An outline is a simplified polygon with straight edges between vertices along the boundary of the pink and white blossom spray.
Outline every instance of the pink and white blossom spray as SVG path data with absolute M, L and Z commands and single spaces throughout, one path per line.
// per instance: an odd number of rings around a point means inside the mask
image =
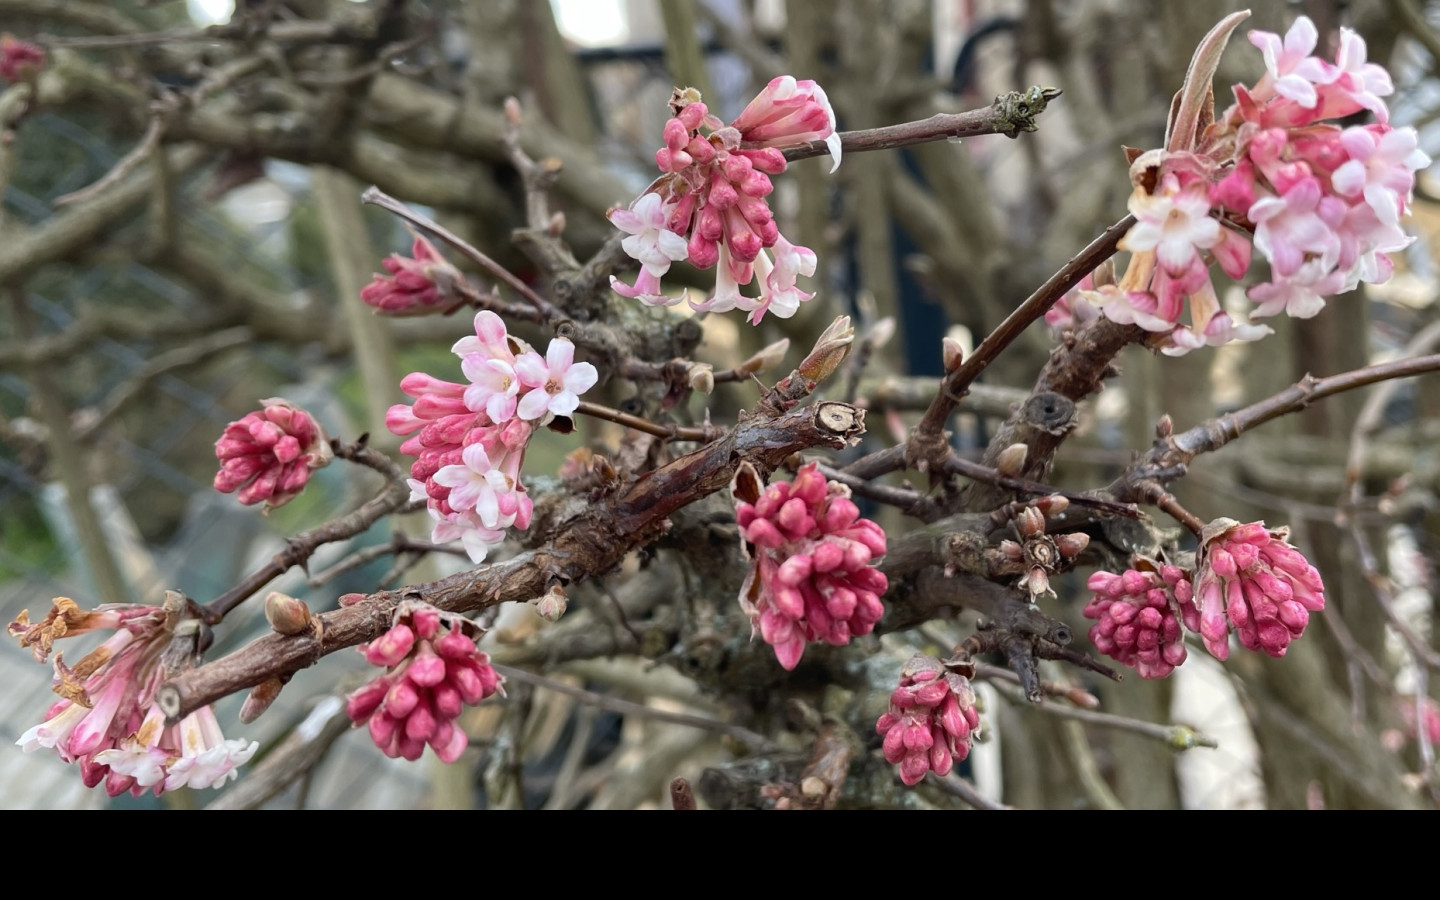
M 1413 241 L 1399 226 L 1411 200 L 1416 172 L 1430 163 L 1413 128 L 1393 128 L 1383 97 L 1393 92 L 1388 72 L 1367 60 L 1364 41 L 1351 29 L 1341 28 L 1335 63 L 1311 55 L 1319 37 L 1313 23 L 1302 15 L 1284 37 L 1261 31 L 1250 31 L 1250 41 L 1262 51 L 1267 71 L 1254 87 L 1234 86 L 1236 103 L 1211 122 L 1205 102 L 1176 106 L 1164 148 L 1132 155 L 1130 210 L 1137 221 L 1119 245 L 1134 256 L 1119 284 L 1082 291 L 1082 296 L 1111 320 L 1157 333 L 1162 351 L 1175 356 L 1201 346 L 1258 339 L 1270 329 L 1234 320 L 1222 307 L 1208 269 L 1212 262 L 1237 281 L 1249 273 L 1255 252 L 1268 264 L 1268 280 L 1248 287 L 1250 319 L 1284 314 L 1305 319 L 1318 313 L 1328 297 L 1389 278 L 1393 265 L 1389 256 Z M 1221 48 L 1245 13 L 1228 16 L 1203 42 L 1181 95 L 1189 99 L 1205 95 Z M 1369 110 L 1376 122 L 1346 127 L 1332 120 Z
M 474 319 L 475 334 L 458 340 L 451 350 L 459 357 L 468 384 L 447 382 L 419 372 L 405 376 L 400 386 L 415 402 L 391 406 L 385 419 L 388 430 L 408 438 L 399 449 L 416 458 L 411 468 L 412 498 L 425 500 L 433 521 L 432 540 L 438 543 L 460 540 L 473 562 L 483 562 L 490 548 L 503 541 L 506 527 L 528 528 L 533 506 L 519 478 L 525 450 L 535 430 L 559 416 L 570 416 L 579 406 L 579 396 L 595 384 L 599 374 L 591 363 L 574 361 L 574 345 L 565 338 L 553 338 L 543 358 L 525 342 L 509 334 L 503 321 L 494 312 L 482 311 Z
M 200 621 L 189 613 L 184 597 L 168 591 L 163 607 L 110 603 L 87 613 L 69 598 L 58 597 L 46 618 L 32 625 L 24 611 L 7 629 L 43 663 L 48 657 L 56 640 L 105 629 L 114 633 L 72 667 L 56 652 L 54 662 L 54 691 L 62 697 L 48 709 L 42 722 L 23 733 L 17 742 L 27 753 L 42 749 L 54 751 L 62 761 L 77 763 L 87 787 L 102 785 L 109 795 L 160 793 L 184 787 L 218 787 L 237 777 L 237 768 L 254 756 L 258 743 L 225 739 L 211 706 L 204 706 L 170 726 L 155 697 L 161 685 L 197 663 Z

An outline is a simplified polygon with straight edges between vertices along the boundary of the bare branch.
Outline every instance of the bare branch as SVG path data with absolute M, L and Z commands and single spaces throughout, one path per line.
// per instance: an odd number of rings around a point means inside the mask
M 554 583 L 569 583 L 610 571 L 632 550 L 658 539 L 670 525 L 668 518 L 674 511 L 728 485 L 741 461 L 747 460 L 770 472 L 791 454 L 815 446 L 843 447 L 863 431 L 863 412 L 845 404 L 825 402 L 797 408 L 775 418 L 756 416 L 737 425 L 723 439 L 639 477 L 626 489 L 613 493 L 565 522 L 545 547 L 431 583 L 374 593 L 357 604 L 315 616 L 312 632 L 296 636 L 268 635 L 229 655 L 183 674 L 160 689 L 157 700 L 173 720 L 230 693 L 307 666 L 330 653 L 374 638 L 389 626 L 391 613 L 403 599 L 417 599 L 452 612 L 475 612 L 511 600 L 528 600 L 541 595 Z M 216 619 L 329 538 L 339 525 L 331 523 L 296 540 L 270 564 L 209 605 Z M 370 505 L 403 500 L 409 493 L 402 481 L 399 489 L 392 485 Z M 364 508 L 341 522 L 360 520 Z

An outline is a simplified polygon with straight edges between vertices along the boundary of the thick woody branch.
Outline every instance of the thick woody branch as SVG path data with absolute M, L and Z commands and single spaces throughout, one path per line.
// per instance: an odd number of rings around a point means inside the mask
M 389 627 L 392 612 L 403 599 L 419 600 L 452 612 L 476 612 L 510 600 L 528 600 L 541 595 L 554 584 L 579 581 L 614 569 L 630 552 L 659 538 L 669 527 L 668 517 L 680 508 L 727 486 L 741 460 L 770 472 L 794 452 L 818 446 L 843 447 L 863 432 L 864 412 L 846 404 L 823 402 L 791 410 L 773 419 L 758 417 L 742 422 L 723 439 L 638 478 L 629 488 L 583 508 L 561 527 L 545 546 L 496 564 L 484 566 L 431 583 L 375 593 L 355 605 L 315 616 L 313 630 L 298 636 L 268 635 L 229 655 L 188 672 L 161 688 L 157 698 L 173 720 L 232 692 L 310 665 L 329 653 L 373 639 Z

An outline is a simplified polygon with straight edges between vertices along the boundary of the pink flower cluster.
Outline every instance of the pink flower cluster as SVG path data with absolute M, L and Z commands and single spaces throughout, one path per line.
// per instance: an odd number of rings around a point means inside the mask
M 979 724 L 974 692 L 968 678 L 946 668 L 939 660 L 918 653 L 902 668 L 900 684 L 891 695 L 889 709 L 876 722 L 876 733 L 883 736 L 883 752 L 887 761 L 897 767 L 901 780 L 908 786 L 918 784 L 930 770 L 942 777 L 950 772 L 954 763 L 966 759 Z
M 267 510 L 285 505 L 302 491 L 313 470 L 327 465 L 333 457 L 333 452 L 323 431 L 310 414 L 281 398 L 262 399 L 263 408 L 227 425 L 214 450 L 222 466 L 212 482 L 217 491 L 228 493 L 239 491 L 236 499 L 247 505 L 264 502 Z
M 1193 587 L 1193 602 L 1198 614 L 1198 629 L 1207 649 L 1218 659 L 1225 660 L 1229 656 L 1228 633 L 1232 626 L 1244 647 L 1278 657 L 1283 656 L 1292 640 L 1301 636 L 1309 620 L 1309 613 L 1324 609 L 1323 583 L 1316 569 L 1287 541 L 1288 529 L 1267 529 L 1263 522 L 1243 524 L 1222 517 L 1204 528 Z
M 452 348 L 469 383 L 449 383 L 420 372 L 407 375 L 399 385 L 415 402 L 392 406 L 386 415 L 387 428 L 399 436 L 413 435 L 401 445 L 401 451 L 416 458 L 410 473 L 413 498 L 426 500 L 433 521 L 432 540 L 438 543 L 461 540 L 473 562 L 483 562 L 490 547 L 502 542 L 506 527 L 528 528 L 533 506 L 519 478 L 526 447 L 535 430 L 558 416 L 571 416 L 579 406 L 579 396 L 598 381 L 598 371 L 589 363 L 574 363 L 574 345 L 564 337 L 551 340 L 544 358 L 522 340 L 508 334 L 503 321 L 491 311 L 481 311 L 474 319 L 475 335 L 462 338 Z
M 837 167 L 842 153 L 834 115 L 824 91 L 815 82 L 784 76 L 774 78 L 729 127 L 712 115 L 695 90 L 676 91 L 671 101 L 672 116 L 663 129 L 665 145 L 655 155 L 662 174 L 629 209 L 613 209 L 608 218 L 627 235 L 622 247 L 643 266 L 634 286 L 610 279 L 614 291 L 650 305 L 673 305 L 682 301 L 660 293 L 660 279 L 674 261 L 687 260 L 701 270 L 717 265 L 717 286 L 710 298 L 690 304 L 696 309 L 720 312 L 738 309 L 750 312 L 750 322 L 758 324 L 767 311 L 785 319 L 795 314 L 800 304 L 814 296 L 797 288 L 797 277 L 814 275 L 817 257 L 809 249 L 791 244 L 780 233 L 766 199 L 773 189 L 772 177 L 788 167 L 781 149 L 824 139 Z M 759 297 L 744 296 L 739 289 L 758 279 Z
M 46 54 L 39 46 L 16 38 L 7 33 L 0 36 L 0 79 L 13 83 L 34 78 L 44 66 L 46 61 Z
M 381 261 L 390 275 L 375 274 L 371 283 L 362 289 L 360 296 L 363 302 L 373 307 L 377 313 L 393 316 L 413 316 L 452 311 L 464 302 L 455 294 L 455 287 L 463 283 L 463 275 L 442 257 L 432 243 L 415 233 L 411 258 L 393 254 Z
M 55 692 L 63 696 L 46 711 L 43 721 L 25 732 L 16 743 L 28 753 L 40 749 L 53 750 L 63 762 L 78 763 L 86 787 L 102 785 L 109 795 L 161 793 L 183 787 L 199 788 L 218 787 L 238 776 L 236 768 L 251 759 L 259 744 L 224 738 L 211 706 L 204 706 L 170 727 L 155 698 L 159 686 L 193 663 L 197 621 L 184 617 L 183 601 L 177 593 L 162 607 L 111 603 L 85 613 L 70 598 L 56 598 L 51 612 L 39 623 L 31 624 L 25 612 L 7 629 L 43 663 L 57 638 L 76 636 L 101 629 L 115 629 L 113 634 L 72 668 L 64 663 L 61 653 L 54 656 Z M 181 645 L 184 652 L 174 653 L 174 645 Z
M 1089 631 L 1090 640 L 1100 652 L 1137 671 L 1143 679 L 1165 678 L 1187 659 L 1181 624 L 1182 603 L 1190 601 L 1190 584 L 1187 572 L 1173 565 L 1160 565 L 1159 571 L 1130 569 L 1121 575 L 1101 571 L 1091 575 L 1087 587 L 1096 594 L 1084 608 L 1085 617 L 1099 621 Z
M 346 712 L 356 725 L 368 722 L 369 732 L 376 745 L 391 758 L 419 759 L 427 743 L 444 762 L 454 762 L 468 745 L 468 735 L 455 722 L 465 705 L 474 705 L 501 690 L 502 680 L 490 664 L 488 655 L 478 650 L 474 640 L 463 632 L 466 627 L 479 630 L 468 621 L 423 604 L 405 604 L 390 629 L 379 638 L 359 648 L 371 664 L 387 668 L 387 672 L 349 695 Z
M 1194 574 L 1175 566 L 1144 560 L 1144 570 L 1131 569 L 1120 575 L 1097 571 L 1087 582 L 1094 595 L 1084 609 L 1085 617 L 1098 620 L 1090 631 L 1090 640 L 1100 652 L 1134 668 L 1144 678 L 1164 678 L 1187 659 L 1181 626 L 1199 634 L 1209 652 L 1222 662 L 1229 657 L 1229 632 L 1234 631 L 1243 647 L 1283 657 L 1291 641 L 1303 635 L 1310 613 L 1324 609 L 1323 583 L 1316 569 L 1287 541 L 1288 529 L 1267 529 L 1262 521 L 1245 524 L 1221 517 L 1204 528 Z
M 1249 271 L 1254 249 L 1268 262 L 1269 281 L 1248 288 L 1252 316 L 1312 317 L 1324 306 L 1324 297 L 1354 289 L 1361 282 L 1386 281 L 1394 267 L 1388 255 L 1411 243 L 1399 223 L 1410 201 L 1416 172 L 1431 161 L 1418 147 L 1415 129 L 1390 127 L 1383 97 L 1393 92 L 1390 77 L 1382 67 L 1366 61 L 1365 41 L 1350 29 L 1341 29 L 1335 64 L 1311 55 L 1319 36 L 1310 20 L 1301 16 L 1283 39 L 1274 34 L 1252 30 L 1249 40 L 1263 51 L 1267 72 L 1253 88 L 1235 85 L 1236 103 L 1189 145 L 1141 154 L 1132 167 L 1133 193 L 1128 206 L 1137 221 L 1119 245 L 1135 255 L 1122 281 L 1081 292 L 1110 319 L 1165 335 L 1164 352 L 1177 356 L 1197 347 L 1258 338 L 1270 330 L 1264 326 L 1234 322 L 1222 309 L 1208 270 L 1213 259 L 1230 278 L 1239 279 Z M 1364 110 L 1374 113 L 1378 123 L 1345 127 L 1325 122 Z M 1180 323 L 1188 299 L 1190 323 Z
M 793 483 L 773 482 L 755 502 L 738 502 L 735 514 L 743 539 L 754 547 L 754 564 L 740 592 L 741 605 L 764 640 L 772 646 L 781 665 L 789 671 L 797 665 L 809 640 L 845 646 L 853 636 L 869 634 L 885 612 L 879 598 L 887 590 L 887 577 L 871 564 L 886 552 L 886 535 L 877 523 L 861 517 L 845 485 L 827 480 L 813 463 L 801 467 Z

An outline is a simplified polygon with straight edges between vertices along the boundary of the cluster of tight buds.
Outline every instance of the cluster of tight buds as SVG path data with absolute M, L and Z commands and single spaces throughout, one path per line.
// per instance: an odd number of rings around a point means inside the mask
M 1162 565 L 1156 570 L 1129 569 L 1121 575 L 1098 571 L 1089 578 L 1088 587 L 1095 594 L 1083 610 L 1087 618 L 1099 620 L 1089 631 L 1090 641 L 1102 653 L 1137 671 L 1143 679 L 1165 678 L 1186 660 L 1187 654 L 1183 641 L 1180 601 L 1176 598 L 1176 585 L 1181 584 L 1188 600 L 1189 582 L 1187 572 L 1173 565 Z
M 687 261 L 700 269 L 717 268 L 717 287 L 707 299 L 689 302 L 697 310 L 719 311 L 744 310 L 755 325 L 769 312 L 786 319 L 814 295 L 800 290 L 795 279 L 815 273 L 816 257 L 810 249 L 792 244 L 782 236 L 765 198 L 774 190 L 770 178 L 788 167 L 781 149 L 824 139 L 837 167 L 841 153 L 834 115 L 824 91 L 815 82 L 782 76 L 773 79 L 730 126 L 713 116 L 694 88 L 675 91 L 669 104 L 673 114 L 663 129 L 665 145 L 655 156 L 662 174 L 628 209 L 611 210 L 610 221 L 628 235 L 621 245 L 642 267 L 634 286 L 611 278 L 614 291 L 650 305 L 672 306 L 685 299 L 662 294 L 659 281 L 674 261 Z M 759 296 L 744 296 L 740 289 L 757 280 Z
M 285 505 L 302 491 L 314 470 L 327 465 L 333 457 L 333 451 L 323 431 L 310 414 L 282 398 L 261 400 L 263 408 L 227 425 L 214 450 L 222 466 L 212 485 L 217 491 L 236 494 L 242 504 L 264 503 L 267 510 Z
M 490 664 L 488 655 L 478 649 L 474 639 L 466 633 L 479 634 L 479 628 L 462 617 L 443 612 L 428 605 L 406 602 L 399 609 L 393 625 L 383 635 L 359 648 L 370 664 L 387 668 L 387 672 L 352 693 L 347 699 L 347 714 L 356 725 L 367 723 L 372 740 L 387 756 L 417 760 L 428 744 L 443 762 L 454 762 L 468 745 L 468 736 L 456 721 L 466 705 L 474 705 L 501 690 L 501 679 Z
M 1290 642 L 1304 633 L 1311 612 L 1324 610 L 1323 584 L 1317 570 L 1288 541 L 1288 528 L 1267 529 L 1262 521 L 1245 524 L 1222 518 L 1210 523 L 1202 533 L 1197 572 L 1193 581 L 1193 607 L 1198 614 L 1198 630 L 1208 650 L 1218 659 L 1226 660 L 1229 652 L 1228 632 L 1233 629 L 1243 647 L 1277 657 L 1284 656 Z
M 446 313 L 458 308 L 463 302 L 456 289 L 463 284 L 463 275 L 442 257 L 431 241 L 416 233 L 410 257 L 393 254 L 382 261 L 389 275 L 375 274 L 371 283 L 362 289 L 360 299 L 380 314 L 399 317 Z
M 902 781 L 912 787 L 932 771 L 941 776 L 947 775 L 955 763 L 966 759 L 979 726 L 979 717 L 974 691 L 968 678 L 930 656 L 917 654 L 902 668 L 899 686 L 892 692 L 888 711 L 877 719 L 876 732 L 883 737 L 883 752 L 887 761 L 895 766 Z
M 853 636 L 869 634 L 885 612 L 880 599 L 887 587 L 887 577 L 873 565 L 886 551 L 886 535 L 877 523 L 861 517 L 846 485 L 828 481 L 813 463 L 802 466 L 792 483 L 773 482 L 760 494 L 758 477 L 746 463 L 735 481 L 736 519 L 742 536 L 754 558 L 741 591 L 740 601 L 756 632 L 773 647 L 780 664 L 789 671 L 799 663 L 807 642 L 819 641 L 835 645 L 847 645 Z
M 237 777 L 237 767 L 250 760 L 259 744 L 224 738 L 212 708 L 204 706 L 170 726 L 155 697 L 160 686 L 197 662 L 200 625 L 180 593 L 168 592 L 163 607 L 110 603 L 85 612 L 69 597 L 54 598 L 52 611 L 40 622 L 31 624 L 25 611 L 8 628 L 9 633 L 31 649 L 37 662 L 46 662 L 55 641 L 105 629 L 114 631 L 102 644 L 71 667 L 56 652 L 54 662 L 54 691 L 62 697 L 46 711 L 42 722 L 23 733 L 17 742 L 27 753 L 41 749 L 53 751 L 64 762 L 77 764 L 86 787 L 102 786 L 109 796 L 159 794 L 182 787 L 199 788 L 218 787 Z
M 1222 517 L 1204 528 L 1194 574 L 1175 566 L 1143 561 L 1141 569 L 1131 569 L 1119 575 L 1101 572 L 1090 577 L 1089 588 L 1095 593 L 1083 613 L 1096 621 L 1089 638 L 1099 651 L 1136 670 L 1144 678 L 1165 678 L 1186 659 L 1181 626 L 1199 634 L 1207 650 L 1219 660 L 1228 659 L 1232 631 L 1245 648 L 1280 658 L 1305 630 L 1310 613 L 1324 609 L 1323 585 L 1316 569 L 1287 541 L 1288 529 L 1267 529 L 1262 521 L 1244 524 Z

